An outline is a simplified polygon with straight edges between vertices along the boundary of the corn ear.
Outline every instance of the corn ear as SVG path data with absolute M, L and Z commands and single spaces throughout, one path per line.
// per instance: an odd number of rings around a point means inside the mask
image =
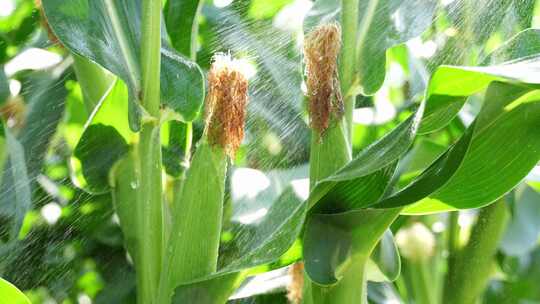
M 344 109 L 340 85 L 338 69 L 338 58 L 341 48 L 341 30 L 339 24 L 332 23 L 319 26 L 306 36 L 304 48 L 305 73 L 306 77 L 308 103 L 312 133 L 310 159 L 310 183 L 312 187 L 320 180 L 332 174 L 351 160 L 351 150 L 347 132 L 345 120 L 343 119 Z
M 244 128 L 245 107 L 247 102 L 247 79 L 237 67 L 234 60 L 225 55 L 216 56 L 208 77 L 209 87 L 206 103 L 206 125 L 204 134 L 194 154 L 179 196 L 173 207 L 173 221 L 160 288 L 159 303 L 166 303 L 170 300 L 175 288 L 181 284 L 195 280 L 216 272 L 222 220 L 226 173 L 229 156 L 233 157 L 243 138 Z
M 180 201 L 176 202 L 173 213 L 173 226 L 170 238 L 169 257 L 171 274 L 168 280 L 173 282 L 171 289 L 174 285 L 201 277 L 216 271 L 223 207 L 223 201 L 227 163 L 227 156 L 222 148 L 212 146 L 204 140 L 198 147 L 193 157 L 191 166 L 187 173 Z

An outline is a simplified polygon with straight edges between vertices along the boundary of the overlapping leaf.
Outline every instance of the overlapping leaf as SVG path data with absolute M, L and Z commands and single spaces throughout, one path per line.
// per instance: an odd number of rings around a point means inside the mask
M 306 210 L 306 206 L 299 194 L 292 186 L 288 186 L 281 194 L 270 206 L 256 209 L 239 211 L 239 214 L 233 215 L 236 220 L 245 222 L 237 231 L 233 230 L 234 236 L 231 244 L 226 244 L 220 257 L 219 264 L 220 268 L 219 272 L 232 272 L 270 262 L 278 258 L 289 249 L 299 234 L 303 224 Z M 250 223 L 246 222 L 248 216 L 257 217 L 257 212 L 265 215 Z
M 365 207 L 377 201 L 383 194 L 392 176 L 397 160 L 406 153 L 414 140 L 422 117 L 424 105 L 423 102 L 417 111 L 388 134 L 358 154 L 351 162 L 334 174 L 318 182 L 311 191 L 309 201 L 310 208 L 314 208 L 314 212 L 325 209 L 325 202 L 335 202 L 335 199 L 345 198 L 347 203 L 346 210 L 355 209 Z
M 173 297 L 174 303 L 182 303 L 191 301 L 195 297 L 200 296 L 201 289 L 210 286 L 220 286 L 224 284 L 233 284 L 236 278 L 246 269 L 275 261 L 291 247 L 302 229 L 307 208 L 303 195 L 304 190 L 297 182 L 289 183 L 293 179 L 306 174 L 301 167 L 299 171 L 274 172 L 268 175 L 274 181 L 266 189 L 250 200 L 254 204 L 247 204 L 244 199 L 237 200 L 233 205 L 229 221 L 233 228 L 224 232 L 225 236 L 229 234 L 231 239 L 221 244 L 217 272 L 211 276 L 200 278 L 192 282 L 185 282 L 177 287 Z M 211 297 L 196 298 L 204 303 L 218 303 L 212 301 L 228 296 L 228 292 L 233 292 L 224 288 L 215 288 Z
M 115 211 L 118 215 L 124 237 L 124 242 L 127 250 L 136 263 L 140 263 L 139 258 L 139 248 L 141 241 L 138 228 L 137 223 L 143 215 L 141 208 L 134 197 L 133 193 L 138 183 L 135 163 L 137 159 L 133 153 L 128 153 L 125 157 L 116 163 L 113 172 L 111 181 L 113 190 L 112 194 Z
M 380 238 L 386 229 L 399 213 L 399 209 L 390 211 L 384 210 L 360 209 L 343 213 L 331 214 L 314 214 L 309 217 L 306 224 L 303 249 L 306 272 L 312 281 L 324 286 L 332 286 L 340 280 L 343 272 L 352 259 L 365 258 L 370 256 L 378 268 L 378 272 L 371 271 L 367 273 L 372 275 L 371 280 L 394 280 L 400 273 L 400 260 L 390 232 L 385 233 L 378 248 L 372 253 Z
M 538 92 L 534 91 L 538 84 L 538 69 L 539 61 L 537 56 L 540 52 L 540 33 L 536 30 L 526 30 L 518 35 L 490 56 L 490 61 L 495 62 L 513 59 L 509 62 L 485 67 L 459 67 L 443 66 L 436 71 L 428 87 L 426 113 L 420 129 L 431 131 L 445 125 L 459 111 L 465 100 L 465 96 L 479 92 L 489 86 L 484 99 L 484 105 L 474 124 L 466 131 L 465 135 L 411 184 L 401 191 L 385 199 L 376 206 L 389 208 L 408 205 L 418 200 L 421 202 L 408 207 L 405 213 L 420 213 L 479 207 L 490 203 L 510 190 L 538 163 L 539 137 L 533 130 L 538 127 Z M 517 84 L 506 84 L 499 81 Z
M 110 89 L 98 104 L 89 118 L 79 141 L 75 149 L 71 161 L 72 179 L 77 186 L 91 193 L 103 193 L 109 190 L 108 174 L 113 165 L 127 153 L 128 149 L 128 145 L 132 143 L 134 133 L 130 130 L 129 125 L 128 118 L 126 114 L 128 109 L 127 88 L 121 81 L 112 82 Z
M 88 1 L 82 0 L 69 1 L 53 0 L 44 0 L 43 5 L 47 18 L 52 29 L 63 45 L 73 52 L 96 62 L 118 76 L 128 85 L 129 91 L 130 105 L 129 109 L 130 125 L 133 131 L 139 129 L 141 112 L 137 102 L 141 95 L 140 39 L 141 13 L 140 1 L 126 0 L 115 1 L 109 0 Z M 176 112 L 180 120 L 191 121 L 198 116 L 203 101 L 204 91 L 204 82 L 202 74 L 198 66 L 175 52 L 164 43 L 161 52 L 162 56 L 161 77 L 161 102 Z
M 187 282 L 177 287 L 176 296 L 177 301 L 193 292 L 197 293 L 202 287 L 217 284 L 223 280 L 228 283 L 227 277 L 231 277 L 246 269 L 274 261 L 283 255 L 293 244 L 302 229 L 307 210 L 307 202 L 305 198 L 308 190 L 306 166 L 284 171 L 275 171 L 265 174 L 271 183 L 262 191 L 255 195 L 247 193 L 239 198 L 235 192 L 238 185 L 243 192 L 252 190 L 244 188 L 244 184 L 235 185 L 235 174 L 233 173 L 232 197 L 234 201 L 232 207 L 232 213 L 230 217 L 232 229 L 224 231 L 225 235 L 231 235 L 232 238 L 221 245 L 218 272 L 211 276 L 191 283 Z M 386 234 L 383 241 L 375 250 L 370 259 L 369 278 L 373 280 L 393 280 L 399 272 L 399 258 L 391 236 Z M 374 223 L 386 217 L 377 217 L 374 215 L 389 214 L 385 211 L 368 211 L 367 215 L 360 209 L 355 216 L 359 217 L 366 216 L 372 216 Z M 380 235 L 373 235 L 374 239 L 370 239 L 374 248 Z M 254 185 L 258 184 L 257 180 L 263 176 L 251 176 Z M 248 171 L 243 174 L 255 174 L 252 169 L 241 169 L 238 171 Z M 348 222 L 352 228 L 357 228 L 357 223 L 352 220 Z M 295 259 L 302 258 L 301 253 L 296 253 Z M 327 249 L 331 247 L 326 245 Z M 397 212 L 392 215 L 396 216 Z
M 533 85 L 540 84 L 538 68 L 540 60 L 534 57 L 540 56 L 540 30 L 530 29 L 520 33 L 491 54 L 485 62 L 491 66 L 472 67 L 441 66 L 435 72 L 429 84 L 426 95 L 427 96 L 426 109 L 419 133 L 429 133 L 437 130 L 447 125 L 457 114 L 464 104 L 467 97 L 483 90 L 493 81 L 516 82 Z
M 466 149 L 461 162 L 451 161 L 436 170 L 432 170 L 435 174 L 458 167 L 454 174 L 440 188 L 430 189 L 435 191 L 425 198 L 407 208 L 405 213 L 421 213 L 481 207 L 494 201 L 516 186 L 530 171 L 540 159 L 540 135 L 536 131 L 540 126 L 540 92 L 524 87 L 496 82 L 489 87 L 486 94 L 484 107 L 472 128 L 472 139 L 468 145 L 462 140 L 453 148 L 457 151 Z M 432 184 L 428 181 L 436 177 L 426 171 L 426 175 L 414 183 L 409 187 L 415 187 L 425 179 L 427 185 Z M 404 205 L 411 203 L 405 197 L 400 197 L 399 204 Z M 444 156 L 432 166 L 437 167 Z M 382 201 L 383 206 L 389 203 Z
M 374 94 L 382 85 L 385 78 L 386 50 L 421 34 L 431 23 L 438 1 L 430 0 L 414 0 L 410 1 L 392 0 L 371 0 L 369 1 L 359 1 L 357 56 L 357 71 L 360 88 L 363 94 L 368 95 Z M 316 25 L 341 20 L 341 0 L 317 0 L 305 20 L 305 30 L 308 31 Z
M 465 96 L 479 92 L 489 86 L 481 113 L 465 135 L 411 184 L 399 192 L 379 201 L 365 195 L 362 187 L 369 184 L 359 178 L 381 169 L 405 153 L 416 134 L 414 124 L 406 121 L 382 139 L 359 154 L 356 159 L 332 176 L 317 184 L 310 195 L 310 206 L 316 206 L 314 211 L 320 211 L 317 203 L 324 207 L 325 198 L 345 198 L 353 209 L 366 207 L 389 208 L 403 207 L 418 202 L 407 208 L 406 213 L 420 213 L 479 207 L 490 203 L 513 188 L 533 167 L 539 160 L 538 134 L 531 131 L 538 127 L 539 118 L 537 95 L 534 90 L 540 78 L 537 67 L 540 61 L 534 55 L 540 48 L 523 48 L 519 42 L 524 43 L 530 35 L 537 36 L 538 32 L 533 29 L 523 32 L 491 56 L 500 60 L 506 56 L 526 56 L 505 64 L 483 67 L 457 67 L 443 66 L 437 70 L 428 88 L 426 110 L 436 108 L 445 109 L 434 116 L 462 107 L 454 107 L 456 100 L 463 103 Z M 424 115 L 423 126 L 434 126 L 433 111 Z M 356 178 L 363 183 L 352 183 Z M 500 163 L 506 164 L 502 169 Z M 516 84 L 506 84 L 499 81 Z

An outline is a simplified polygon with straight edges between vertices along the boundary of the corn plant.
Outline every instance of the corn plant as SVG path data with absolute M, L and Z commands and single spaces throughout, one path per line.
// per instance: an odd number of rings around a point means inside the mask
M 35 2 L 44 35 L 62 59 L 43 74 L 37 74 L 34 87 L 52 88 L 48 95 L 38 94 L 21 103 L 10 95 L 6 82 L 18 74 L 0 73 L 0 101 L 7 100 L 0 140 L 2 218 L 7 218 L 0 253 L 18 249 L 27 234 L 36 189 L 47 188 L 47 180 L 41 172 L 48 151 L 58 146 L 56 132 L 64 134 L 70 183 L 89 199 L 110 199 L 127 257 L 121 260 L 134 275 L 134 296 L 113 301 L 146 304 L 203 303 L 235 303 L 236 295 L 254 277 L 288 266 L 289 271 L 288 298 L 291 303 L 384 303 L 375 296 L 380 288 L 389 288 L 402 302 L 427 303 L 474 303 L 489 298 L 488 286 L 500 250 L 510 257 L 516 249 L 514 235 L 523 235 L 520 224 L 534 205 L 526 202 L 538 200 L 537 184 L 529 176 L 540 160 L 540 105 L 538 59 L 540 52 L 540 31 L 530 28 L 534 2 L 517 1 L 445 4 L 432 0 L 315 0 L 303 20 L 300 52 L 289 65 L 260 35 L 254 37 L 240 15 L 247 13 L 239 0 L 234 2 L 230 11 L 221 16 L 209 4 L 199 0 L 44 0 Z M 245 143 L 266 132 L 261 141 L 288 122 L 301 135 L 294 139 L 306 145 L 305 166 L 273 172 L 274 182 L 246 203 L 235 197 L 234 180 L 240 166 L 257 166 L 258 157 L 249 158 Z M 407 88 L 391 92 L 407 99 L 391 124 L 365 143 L 357 143 L 367 137 L 354 118 L 359 102 L 370 102 L 388 88 L 386 72 L 396 65 L 410 73 L 417 70 L 429 76 L 410 78 Z M 479 61 L 473 55 L 438 58 L 415 69 L 410 42 L 441 26 L 446 29 L 449 48 L 494 44 Z M 218 24 L 221 44 L 201 59 L 200 37 L 208 23 Z M 8 282 L 0 279 L 0 303 L 29 303 L 25 296 Z M 67 91 L 67 79 L 76 83 L 81 97 L 82 120 L 73 124 L 75 107 L 63 109 L 75 90 Z M 242 57 L 248 48 L 260 62 L 260 76 L 253 78 Z M 515 11 L 505 42 L 495 30 L 498 19 Z M 435 237 L 426 224 L 446 215 L 446 234 Z M 459 218 L 469 209 L 480 209 L 470 230 L 460 228 Z M 274 113 L 271 107 L 274 97 L 295 102 Z M 477 9 L 477 16 L 487 15 L 485 23 L 472 20 L 468 14 Z M 540 226 L 533 237 L 522 242 L 534 247 Z M 61 123 L 63 111 L 73 116 Z M 280 164 L 282 153 L 272 161 Z

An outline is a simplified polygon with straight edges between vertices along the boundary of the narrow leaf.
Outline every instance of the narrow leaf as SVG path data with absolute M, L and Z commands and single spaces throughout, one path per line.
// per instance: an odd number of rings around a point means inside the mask
M 173 47 L 179 52 L 188 58 L 192 58 L 197 47 L 196 40 L 197 36 L 193 36 L 198 32 L 198 24 L 197 15 L 201 8 L 202 1 L 198 0 L 169 0 L 164 8 L 166 25 Z
M 2 196 L 8 197 L 12 200 L 13 208 L 11 211 L 12 221 L 13 221 L 10 232 L 10 239 L 16 239 L 22 226 L 23 221 L 27 211 L 30 209 L 32 204 L 30 182 L 28 176 L 24 150 L 21 144 L 11 133 L 8 128 L 4 128 L 3 132 L 5 133 L 7 152 L 9 161 L 6 167 L 5 175 L 3 179 L 4 183 L 9 184 L 12 188 L 8 189 L 8 193 L 2 193 Z
M 495 83 L 489 87 L 486 94 L 484 106 L 477 119 L 476 126 L 470 126 L 475 129 L 466 154 L 458 169 L 444 185 L 428 197 L 408 207 L 405 213 L 416 213 L 435 212 L 458 209 L 477 208 L 491 203 L 515 187 L 530 171 L 540 160 L 540 135 L 536 131 L 540 126 L 538 118 L 540 114 L 540 91 L 503 83 Z M 448 166 L 455 166 L 457 163 L 448 162 Z M 430 179 L 428 174 L 425 178 L 426 182 Z M 466 143 L 462 140 L 458 146 Z M 404 205 L 409 202 L 401 201 Z

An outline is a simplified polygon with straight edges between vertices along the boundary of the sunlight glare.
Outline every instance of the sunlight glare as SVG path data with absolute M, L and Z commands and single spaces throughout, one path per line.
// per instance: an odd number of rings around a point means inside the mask
M 536 182 L 540 182 L 540 165 L 538 165 L 532 170 L 526 178 L 526 180 Z
M 6 64 L 4 68 L 7 76 L 9 77 L 15 74 L 20 71 L 27 70 L 41 70 L 53 67 L 62 61 L 62 56 L 52 52 L 37 48 L 29 48 L 18 55 Z
M 270 181 L 268 177 L 261 171 L 249 168 L 237 168 L 232 175 L 232 196 L 234 200 L 243 199 L 241 198 L 253 199 L 261 192 L 270 187 Z
M 42 216 L 49 225 L 54 225 L 58 220 L 61 216 L 62 211 L 60 205 L 59 206 L 56 202 L 52 202 L 45 205 L 41 208 L 41 214 Z
M 295 193 L 299 198 L 303 200 L 307 200 L 309 196 L 309 190 L 310 192 L 309 185 L 309 179 L 305 178 L 306 179 L 302 179 L 292 180 L 291 184 Z
M 306 0 L 295 0 L 294 2 L 283 7 L 283 9 L 274 17 L 273 24 L 276 28 L 286 31 L 289 31 L 295 33 L 302 30 L 304 18 L 309 11 L 313 5 L 313 2 Z
M 353 122 L 357 124 L 366 125 L 380 125 L 388 122 L 392 120 L 397 115 L 397 111 L 394 105 L 390 102 L 388 98 L 376 98 L 375 107 L 353 109 Z
M 416 58 L 430 58 L 434 56 L 436 52 L 438 47 L 434 40 L 429 40 L 424 42 L 421 38 L 415 38 L 410 40 L 407 44 L 409 49 Z
M 238 222 L 247 225 L 251 224 L 262 218 L 268 213 L 268 209 L 266 208 L 263 208 L 259 209 L 254 212 L 242 215 L 237 218 Z
M 22 86 L 20 81 L 14 79 L 10 79 L 12 80 L 9 80 L 9 87 L 11 96 L 16 96 L 20 93 Z
M 15 4 L 14 0 L 0 0 L 0 17 L 6 17 L 12 14 L 16 7 L 15 8 Z
M 223 8 L 231 4 L 232 2 L 232 0 L 214 0 L 213 2 L 214 6 L 219 8 Z

